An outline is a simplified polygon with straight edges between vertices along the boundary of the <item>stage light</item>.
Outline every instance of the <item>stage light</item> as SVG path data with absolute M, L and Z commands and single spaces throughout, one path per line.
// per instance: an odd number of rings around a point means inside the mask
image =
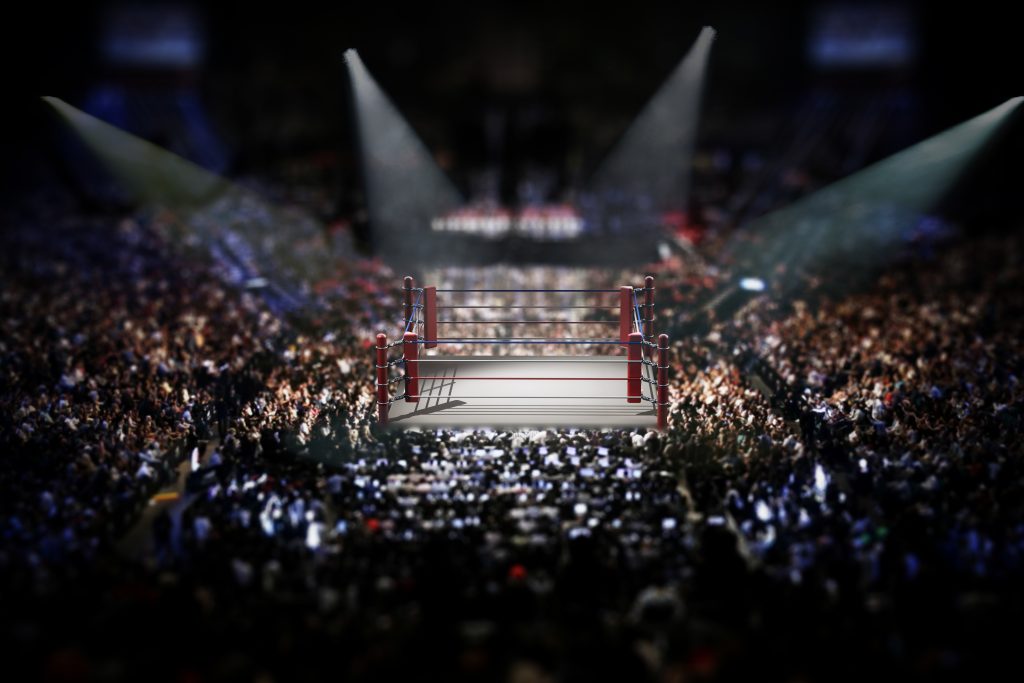
M 747 291 L 758 292 L 764 291 L 766 287 L 765 283 L 762 279 L 754 277 L 745 277 L 740 280 L 740 288 Z

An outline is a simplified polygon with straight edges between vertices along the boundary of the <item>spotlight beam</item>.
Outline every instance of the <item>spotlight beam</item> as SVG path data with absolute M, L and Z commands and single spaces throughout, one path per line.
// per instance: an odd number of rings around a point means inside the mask
M 830 185 L 786 207 L 762 216 L 745 225 L 729 245 L 725 251 L 726 258 L 746 269 L 741 275 L 773 279 L 772 275 L 792 275 L 807 271 L 826 272 L 831 266 L 842 267 L 850 273 L 850 266 L 857 266 L 866 273 L 891 261 L 923 214 L 934 209 L 968 166 L 995 136 L 1024 99 L 1015 97 L 980 115 L 929 138 Z M 784 289 L 797 283 L 792 277 L 778 283 Z
M 594 173 L 590 187 L 601 195 L 612 192 L 649 200 L 655 211 L 686 210 L 695 139 L 699 118 L 700 105 L 710 51 L 716 32 L 712 27 L 704 27 L 689 51 L 632 123 L 607 157 Z
M 301 283 L 332 269 L 332 254 L 323 247 L 323 229 L 320 223 L 303 211 L 275 206 L 251 190 L 215 174 L 171 152 L 98 119 L 55 97 L 42 98 L 76 134 L 105 167 L 143 204 L 173 210 L 179 219 L 168 224 L 170 235 L 180 242 L 196 241 L 210 250 L 221 263 L 226 264 L 225 277 L 237 284 L 248 286 L 262 280 L 261 290 L 268 303 L 284 311 L 305 305 Z M 301 253 L 295 245 L 319 244 L 314 252 L 308 247 Z
M 48 96 L 42 98 L 79 137 L 86 146 L 122 184 L 142 202 L 178 208 L 190 207 L 194 208 L 213 202 L 228 192 L 239 189 L 229 181 L 169 151 L 111 125 L 72 106 L 57 97 Z
M 348 70 L 370 222 L 378 248 L 387 244 L 387 253 L 393 256 L 399 253 L 402 247 L 413 241 L 413 231 L 428 231 L 432 219 L 456 208 L 464 203 L 460 194 L 438 165 L 426 147 L 371 75 L 354 49 L 345 51 L 345 61 Z M 417 254 L 417 261 L 422 261 L 426 254 Z M 420 251 L 424 245 L 420 240 Z

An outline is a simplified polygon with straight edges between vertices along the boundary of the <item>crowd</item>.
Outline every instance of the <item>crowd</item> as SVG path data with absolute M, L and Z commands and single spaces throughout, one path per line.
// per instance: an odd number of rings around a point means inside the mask
M 252 382 L 245 368 L 246 360 L 265 350 L 257 342 L 274 336 L 281 323 L 261 309 L 250 295 L 231 296 L 212 274 L 185 261 L 167 268 L 168 249 L 152 233 L 128 218 L 117 225 L 53 216 L 45 232 L 26 225 L 5 233 L 4 287 L 0 294 L 4 448 L 3 499 L 4 569 L 30 571 L 36 579 L 46 579 L 51 570 L 80 568 L 94 560 L 100 545 L 128 526 L 149 493 L 172 473 L 167 447 L 180 441 L 195 445 L 208 437 L 218 417 L 213 406 L 245 402 Z
M 1019 244 L 1013 236 L 957 245 L 935 260 L 891 270 L 868 289 L 837 297 L 810 289 L 794 300 L 764 295 L 696 332 L 682 314 L 729 277 L 727 270 L 664 263 L 658 272 L 658 328 L 673 335 L 670 430 L 375 430 L 371 348 L 375 330 L 400 328 L 400 277 L 378 261 L 347 259 L 301 289 L 309 304 L 285 315 L 206 252 L 168 240 L 171 219 L 90 217 L 58 204 L 32 218 L 11 215 L 4 237 L 0 305 L 0 448 L 3 452 L 0 569 L 4 637 L 40 677 L 55 679 L 261 679 L 623 680 L 836 679 L 883 673 L 918 677 L 983 675 L 1008 641 L 1002 620 L 1019 613 L 1024 524 L 1020 500 L 1021 354 Z M 619 286 L 639 274 L 540 269 L 472 275 L 454 270 L 429 274 L 437 286 Z M 189 470 L 182 498 L 153 522 L 153 550 L 124 547 L 154 491 L 174 485 L 181 469 Z M 536 324 L 515 333 L 549 337 L 551 324 Z

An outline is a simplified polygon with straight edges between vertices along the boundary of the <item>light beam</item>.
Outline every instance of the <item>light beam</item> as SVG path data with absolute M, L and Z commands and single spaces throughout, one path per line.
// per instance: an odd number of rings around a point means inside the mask
M 45 101 L 75 133 L 111 174 L 127 188 L 143 206 L 170 209 L 179 220 L 168 223 L 168 229 L 178 242 L 203 244 L 222 265 L 226 279 L 240 285 L 261 288 L 272 305 L 290 309 L 301 305 L 300 284 L 331 271 L 333 254 L 323 247 L 323 231 L 320 223 L 302 211 L 274 206 L 253 191 L 215 174 L 169 151 L 96 118 L 55 97 L 43 97 Z
M 429 241 L 431 220 L 460 206 L 463 202 L 459 192 L 446 176 L 415 132 L 373 78 L 354 49 L 345 51 L 345 61 L 348 69 L 370 221 L 376 243 L 382 255 L 395 257 L 411 249 L 420 252 L 416 257 L 420 263 L 429 256 L 423 253 Z
M 233 189 L 229 181 L 171 152 L 109 124 L 70 105 L 59 98 L 47 96 L 43 98 L 76 133 L 87 147 L 119 181 L 143 202 L 175 207 L 195 207 L 212 202 Z
M 612 196 L 624 197 L 627 204 L 638 205 L 656 212 L 687 210 L 687 204 L 694 146 L 699 117 L 700 105 L 710 51 L 716 32 L 712 27 L 704 27 L 689 51 L 632 123 L 606 159 L 594 173 L 591 188 L 598 196 L 598 201 L 605 202 Z
M 924 215 L 933 210 L 969 165 L 993 138 L 1024 99 L 1017 96 L 978 116 L 912 146 L 826 187 L 784 208 L 757 218 L 742 228 L 725 251 L 727 258 L 743 270 L 738 275 L 776 280 L 777 287 L 784 289 L 797 285 L 802 273 L 831 273 L 836 277 L 869 276 L 875 269 L 893 261 Z

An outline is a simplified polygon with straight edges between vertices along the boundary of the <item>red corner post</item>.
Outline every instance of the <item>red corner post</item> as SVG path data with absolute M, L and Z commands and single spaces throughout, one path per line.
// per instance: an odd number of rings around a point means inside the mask
M 628 340 L 633 327 L 632 323 L 633 317 L 633 288 L 630 286 L 620 286 L 620 341 L 624 346 Z
M 668 358 L 669 351 L 668 346 L 668 338 L 667 334 L 660 334 L 658 340 L 658 361 L 657 384 L 657 426 L 659 430 L 666 430 L 668 426 L 668 371 L 669 367 Z
M 437 316 L 436 293 L 436 286 L 424 287 L 423 307 L 424 333 L 425 349 L 437 348 Z
M 389 403 L 387 345 L 387 338 L 385 333 L 378 333 L 376 340 L 376 346 L 375 350 L 377 414 L 379 425 L 386 425 L 388 421 Z
M 642 394 L 641 383 L 643 337 L 640 332 L 631 332 L 629 336 L 627 371 L 627 401 L 630 403 L 640 403 Z
M 655 317 L 654 308 L 654 298 L 655 292 L 654 281 L 654 277 L 649 275 L 645 278 L 644 301 L 645 314 L 644 327 L 645 336 L 647 340 L 654 341 L 654 321 Z
M 404 319 L 404 328 L 408 330 L 410 321 L 416 319 L 416 312 L 414 308 L 414 299 L 413 292 L 415 281 L 411 276 L 406 276 L 403 281 L 404 307 L 405 314 Z
M 418 338 L 415 332 L 405 332 L 403 338 L 403 355 L 405 370 L 406 402 L 418 402 L 419 397 L 418 378 Z

